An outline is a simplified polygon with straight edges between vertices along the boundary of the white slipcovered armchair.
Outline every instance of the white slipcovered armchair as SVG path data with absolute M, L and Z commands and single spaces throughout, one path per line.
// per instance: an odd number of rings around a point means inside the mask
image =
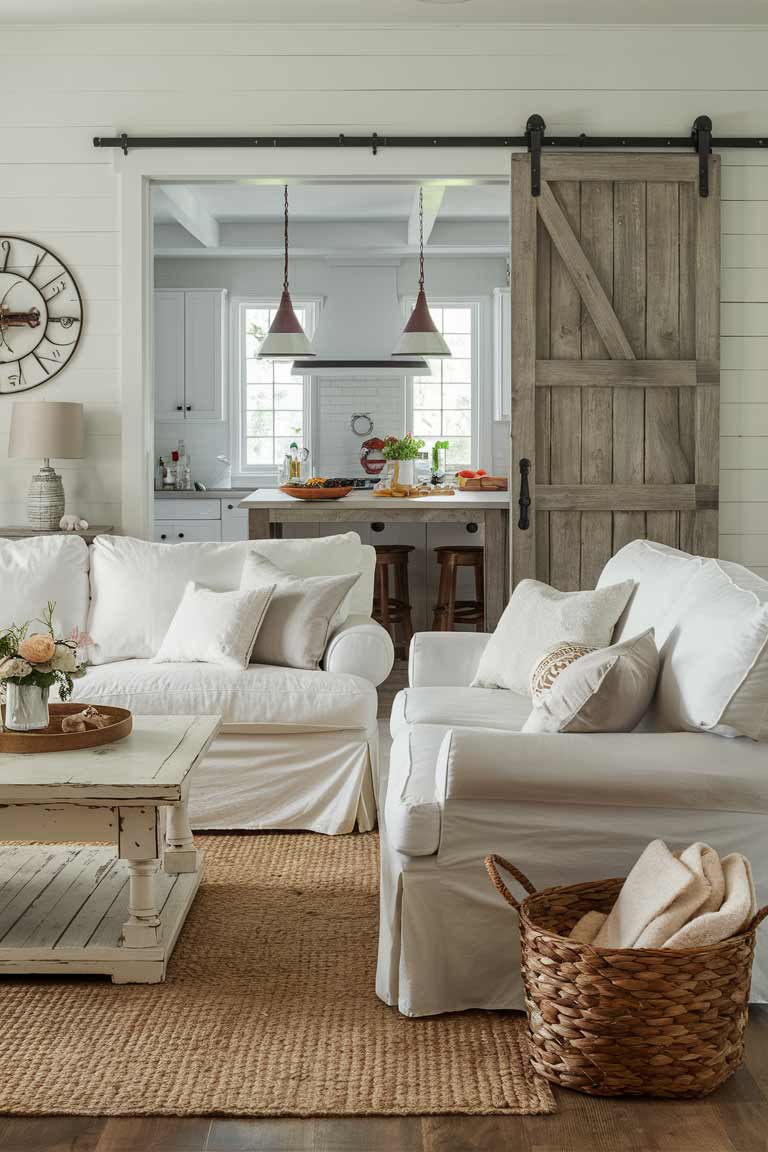
M 650 713 L 641 729 L 627 734 L 555 735 L 519 732 L 531 709 L 530 699 L 507 691 L 469 687 L 488 637 L 474 634 L 427 633 L 415 635 L 411 649 L 408 687 L 396 697 L 392 715 L 393 742 L 382 823 L 382 895 L 377 994 L 411 1017 L 470 1008 L 523 1008 L 517 916 L 491 887 L 482 858 L 495 852 L 513 861 L 538 887 L 625 875 L 651 838 L 662 837 L 675 849 L 702 839 L 722 853 L 739 850 L 752 860 L 760 905 L 768 895 L 768 747 L 764 740 L 689 731 L 659 731 Z M 686 629 L 686 581 L 705 560 L 646 542 L 634 542 L 609 562 L 599 584 L 635 577 L 637 588 L 613 638 L 629 637 L 657 623 L 659 636 L 675 639 Z M 720 567 L 745 612 L 768 602 L 768 584 L 740 566 L 722 563 Z M 710 673 L 718 674 L 718 646 L 739 630 L 735 616 L 719 621 L 722 605 L 714 601 L 704 618 L 702 648 L 712 647 Z M 753 976 L 752 1000 L 768 1001 L 768 943 L 759 937 Z M 768 697 L 761 684 L 754 705 L 768 714 Z M 706 684 L 707 666 L 699 661 L 690 673 Z M 763 676 L 759 660 L 744 675 Z

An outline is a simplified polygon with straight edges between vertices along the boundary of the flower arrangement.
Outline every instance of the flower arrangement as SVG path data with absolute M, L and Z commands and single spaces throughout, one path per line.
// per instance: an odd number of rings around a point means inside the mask
M 26 623 L 20 626 L 14 624 L 0 635 L 0 689 L 4 690 L 6 685 L 33 686 L 46 690 L 58 683 L 59 699 L 66 700 L 71 697 L 74 679 L 84 675 L 86 665 L 78 660 L 78 649 L 91 644 L 90 637 L 75 628 L 67 638 L 56 637 L 53 623 L 54 603 L 49 601 L 41 620 Z M 29 632 L 33 623 L 43 624 L 45 632 Z
M 384 447 L 382 451 L 386 461 L 406 461 L 418 459 L 419 453 L 426 443 L 422 440 L 413 438 L 409 431 L 402 439 L 392 436 L 384 438 Z

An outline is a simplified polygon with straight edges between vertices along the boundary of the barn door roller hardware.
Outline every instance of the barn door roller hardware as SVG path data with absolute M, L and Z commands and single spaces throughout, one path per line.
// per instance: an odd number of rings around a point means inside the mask
M 534 114 L 528 118 L 524 135 L 490 136 L 408 136 L 380 135 L 375 132 L 360 136 L 349 136 L 343 133 L 332 136 L 213 136 L 130 136 L 125 133 L 110 137 L 93 137 L 93 147 L 120 149 L 126 156 L 131 149 L 205 148 L 310 149 L 367 149 L 375 156 L 384 148 L 434 149 L 500 148 L 526 150 L 531 154 L 531 191 L 534 196 L 540 195 L 541 177 L 541 154 L 546 149 L 570 150 L 629 149 L 689 151 L 692 145 L 699 158 L 699 190 L 702 197 L 708 196 L 708 155 L 715 149 L 768 149 L 768 133 L 763 137 L 712 137 L 712 120 L 706 115 L 698 116 L 689 135 L 680 137 L 666 136 L 545 136 L 546 126 L 541 116 Z

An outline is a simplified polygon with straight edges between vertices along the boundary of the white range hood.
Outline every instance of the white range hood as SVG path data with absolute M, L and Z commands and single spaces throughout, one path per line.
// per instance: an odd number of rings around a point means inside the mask
M 293 361 L 292 374 L 328 377 L 387 378 L 430 374 L 428 363 L 422 357 L 396 358 L 391 354 L 399 339 L 405 322 L 397 294 L 397 261 L 364 261 L 357 260 L 336 260 L 328 263 L 328 291 L 313 340 L 316 358 Z

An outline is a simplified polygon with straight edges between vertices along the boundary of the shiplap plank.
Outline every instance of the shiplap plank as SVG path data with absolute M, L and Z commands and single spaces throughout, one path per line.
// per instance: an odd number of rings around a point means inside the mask
M 762 235 L 732 235 L 722 234 L 722 268 L 768 268 L 768 236 Z
M 763 235 L 768 234 L 768 201 L 731 201 L 722 203 L 721 232 L 725 235 Z
M 759 403 L 768 402 L 768 371 L 758 371 L 722 370 L 721 375 L 721 404 L 732 403 Z
M 768 467 L 768 435 L 755 436 L 721 436 L 720 445 L 720 451 L 721 467 L 725 468 Z
M 720 537 L 726 534 L 741 534 L 768 533 L 768 502 L 739 503 L 721 502 L 720 507 Z
M 721 299 L 723 304 L 768 303 L 768 268 L 723 268 L 721 278 Z
M 761 337 L 735 337 L 723 336 L 720 343 L 721 353 L 721 367 L 728 369 L 756 371 L 768 371 L 768 334 Z
M 731 437 L 759 437 L 768 436 L 768 394 L 765 403 L 721 403 L 721 435 Z
M 720 472 L 720 484 L 721 500 L 727 502 L 758 502 L 762 503 L 768 501 L 768 468 L 756 469 L 746 468 L 738 469 L 728 469 L 723 467 Z
M 113 197 L 91 196 L 85 192 L 80 196 L 57 197 L 53 195 L 19 197 L 0 195 L 0 217 L 3 233 L 22 234 L 36 230 L 43 220 L 48 231 L 109 231 L 117 228 L 117 207 Z
M 738 535 L 721 534 L 719 544 L 719 555 L 726 560 L 731 560 L 745 565 L 749 567 L 757 566 L 768 567 L 768 531 L 760 534 Z

